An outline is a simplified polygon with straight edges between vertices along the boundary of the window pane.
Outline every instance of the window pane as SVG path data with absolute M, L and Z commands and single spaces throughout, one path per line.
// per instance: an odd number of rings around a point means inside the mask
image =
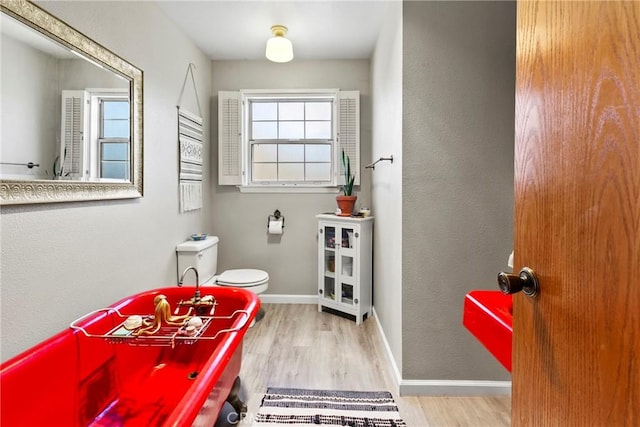
M 306 163 L 306 180 L 311 181 L 331 181 L 331 163 Z
M 124 179 L 128 179 L 128 170 L 129 166 L 128 162 L 101 162 L 101 177 L 103 178 Z
M 279 122 L 279 139 L 304 139 L 304 122 Z
M 103 130 L 102 137 L 107 138 L 129 138 L 129 120 L 107 120 L 105 119 L 103 123 Z
M 277 103 L 253 102 L 252 105 L 252 120 L 277 120 Z
M 304 103 L 300 102 L 280 102 L 279 105 L 279 120 L 304 120 Z
M 277 181 L 277 166 L 278 165 L 274 164 L 257 163 L 253 165 L 252 176 L 253 181 Z
M 328 144 L 306 144 L 305 161 L 310 162 L 331 162 L 331 146 Z
M 255 140 L 264 139 L 277 139 L 277 122 L 253 122 L 252 127 L 252 134 L 251 138 Z
M 334 152 L 334 101 L 328 98 L 305 97 L 283 97 L 255 98 L 249 100 L 250 104 L 249 141 L 250 145 L 249 158 L 251 170 L 251 181 L 257 184 L 294 182 L 298 183 L 311 182 L 325 185 L 335 180 Z
M 253 144 L 253 162 L 277 162 L 277 144 Z
M 304 144 L 278 144 L 278 160 L 281 162 L 304 162 Z
M 325 121 L 317 121 L 313 122 L 305 122 L 306 129 L 306 133 L 305 137 L 308 139 L 331 139 L 331 122 Z
M 305 116 L 306 120 L 332 120 L 331 102 L 306 102 L 306 112 Z
M 116 160 L 127 161 L 129 158 L 129 143 L 109 143 L 103 142 L 101 146 L 102 146 L 102 161 L 111 161 Z
M 103 100 L 103 115 L 104 119 L 123 119 L 128 121 L 130 112 L 129 107 L 129 102 L 120 100 L 116 101 L 112 100 Z
M 304 163 L 282 163 L 278 165 L 278 172 L 279 180 L 283 181 L 304 181 Z

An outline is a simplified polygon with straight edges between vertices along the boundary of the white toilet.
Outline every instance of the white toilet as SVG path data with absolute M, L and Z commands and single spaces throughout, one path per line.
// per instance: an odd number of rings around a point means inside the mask
M 267 272 L 255 269 L 237 269 L 227 270 L 216 276 L 217 266 L 218 244 L 219 240 L 217 236 L 207 236 L 206 239 L 197 241 L 193 240 L 186 241 L 177 245 L 176 250 L 177 254 L 178 276 L 178 280 L 187 267 L 192 266 L 196 268 L 199 274 L 200 286 L 222 286 L 243 288 L 259 294 L 267 290 L 268 286 L 269 276 Z M 188 273 L 184 279 L 184 284 L 191 284 L 195 285 L 195 277 L 192 273 Z

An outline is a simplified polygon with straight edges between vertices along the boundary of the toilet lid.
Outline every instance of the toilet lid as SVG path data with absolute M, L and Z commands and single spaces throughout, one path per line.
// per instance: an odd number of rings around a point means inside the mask
M 244 285 L 262 282 L 268 280 L 269 276 L 265 271 L 254 269 L 234 269 L 225 271 L 217 278 L 217 282 L 232 285 Z

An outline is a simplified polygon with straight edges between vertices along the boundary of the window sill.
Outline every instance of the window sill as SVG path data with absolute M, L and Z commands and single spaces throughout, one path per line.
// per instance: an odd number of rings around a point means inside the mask
M 341 191 L 338 187 L 314 187 L 292 186 L 281 186 L 277 187 L 273 186 L 236 186 L 243 193 L 314 193 L 337 194 Z

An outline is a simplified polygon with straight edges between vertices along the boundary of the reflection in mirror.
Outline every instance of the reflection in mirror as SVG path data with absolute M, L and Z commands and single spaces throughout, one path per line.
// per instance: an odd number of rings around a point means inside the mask
M 0 65 L 2 90 L 0 168 L 0 197 L 3 204 L 138 197 L 142 194 L 142 71 L 27 1 L 0 0 L 2 7 L 0 26 L 2 47 Z
M 2 101 L 2 139 L 0 177 L 7 179 L 88 179 L 107 178 L 129 179 L 128 166 L 128 155 L 121 150 L 129 151 L 129 81 L 75 54 L 53 41 L 3 14 L 0 23 L 2 34 L 1 72 L 3 92 Z M 109 155 L 117 143 L 119 155 L 115 158 Z M 41 166 L 32 168 L 21 166 L 30 162 Z M 112 163 L 117 158 L 127 162 Z

